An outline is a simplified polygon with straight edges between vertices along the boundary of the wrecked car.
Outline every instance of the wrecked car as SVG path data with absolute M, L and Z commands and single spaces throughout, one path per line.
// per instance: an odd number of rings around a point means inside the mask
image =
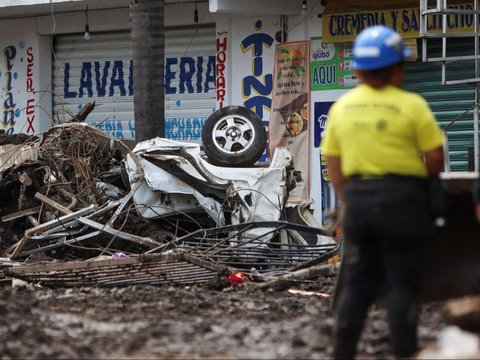
M 139 215 L 146 219 L 150 219 L 185 212 L 191 212 L 201 207 L 215 222 L 216 226 L 256 221 L 275 221 L 280 219 L 282 209 L 293 181 L 291 174 L 292 157 L 288 149 L 278 149 L 268 167 L 228 168 L 212 165 L 202 157 L 200 145 L 193 143 L 184 143 L 160 138 L 156 138 L 138 144 L 132 151 L 138 158 L 142 168 L 138 167 L 130 154 L 126 156 L 125 167 L 131 186 L 137 187 L 133 197 Z

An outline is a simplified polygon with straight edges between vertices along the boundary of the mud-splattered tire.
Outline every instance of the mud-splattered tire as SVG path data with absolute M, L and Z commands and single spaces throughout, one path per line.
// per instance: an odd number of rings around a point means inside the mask
M 252 111 L 240 106 L 228 106 L 213 113 L 207 120 L 202 133 L 202 139 L 204 150 L 210 162 L 215 165 L 229 167 L 241 167 L 250 166 L 259 160 L 266 148 L 267 136 L 265 128 L 259 116 Z

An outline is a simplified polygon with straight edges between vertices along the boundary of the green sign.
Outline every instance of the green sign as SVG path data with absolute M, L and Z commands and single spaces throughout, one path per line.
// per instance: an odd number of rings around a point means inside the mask
M 324 43 L 318 38 L 313 38 L 311 42 L 310 80 L 310 87 L 311 91 L 329 90 L 338 89 L 349 89 L 355 87 L 358 83 L 357 78 L 352 69 L 352 45 L 340 43 Z

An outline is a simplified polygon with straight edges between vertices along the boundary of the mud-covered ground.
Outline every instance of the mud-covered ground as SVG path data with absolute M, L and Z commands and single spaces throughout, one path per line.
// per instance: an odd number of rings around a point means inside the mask
M 54 289 L 25 287 L 13 288 L 9 285 L 0 286 L 0 358 L 35 359 L 78 358 L 142 359 L 155 358 L 235 358 L 262 359 L 283 358 L 331 358 L 332 350 L 331 334 L 333 325 L 331 308 L 333 285 L 333 277 L 308 283 L 280 292 L 258 290 L 246 285 L 220 289 L 213 286 L 171 287 L 135 286 L 116 288 L 66 288 Z M 359 348 L 359 357 L 383 359 L 392 357 L 388 343 L 388 331 L 384 320 L 385 312 L 379 305 L 372 309 Z M 422 346 L 431 343 L 444 325 L 440 310 L 441 303 L 423 305 L 419 330 Z

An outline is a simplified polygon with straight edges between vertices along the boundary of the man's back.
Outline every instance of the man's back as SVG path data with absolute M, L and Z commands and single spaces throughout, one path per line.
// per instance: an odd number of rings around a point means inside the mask
M 360 85 L 339 99 L 330 110 L 325 141 L 322 145 L 324 150 L 328 154 L 342 154 L 342 171 L 347 176 L 357 175 L 374 176 L 393 174 L 422 177 L 427 177 L 427 171 L 420 154 L 436 147 L 443 140 L 426 101 L 420 96 L 389 85 L 380 89 L 376 89 L 367 85 Z

